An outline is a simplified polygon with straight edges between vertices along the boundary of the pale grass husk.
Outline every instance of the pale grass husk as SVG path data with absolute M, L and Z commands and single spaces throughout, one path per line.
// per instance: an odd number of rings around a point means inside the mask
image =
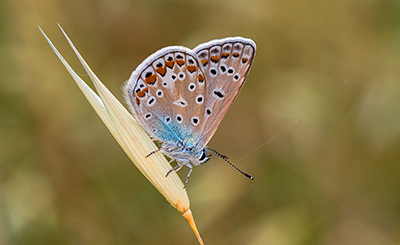
M 59 26 L 65 37 L 81 63 L 96 88 L 97 94 L 76 74 L 45 34 L 39 26 L 39 28 L 56 54 L 77 84 L 99 116 L 122 148 L 134 164 L 151 183 L 166 199 L 169 203 L 179 211 L 188 222 L 195 234 L 200 244 L 203 244 L 202 240 L 194 222 L 193 216 L 190 207 L 189 199 L 181 181 L 178 175 L 173 171 L 166 178 L 165 175 L 171 167 L 167 161 L 161 153 L 156 153 L 147 158 L 147 154 L 157 149 L 153 142 L 127 110 L 124 107 L 101 82 L 86 63 L 73 44 L 62 28 Z

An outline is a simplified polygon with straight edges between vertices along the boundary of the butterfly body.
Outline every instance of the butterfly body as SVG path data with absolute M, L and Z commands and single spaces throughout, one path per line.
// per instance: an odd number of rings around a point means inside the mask
M 178 166 L 173 170 L 178 170 L 185 165 L 189 167 L 191 172 L 192 165 L 200 165 L 209 160 L 211 154 L 207 144 L 213 135 L 235 99 L 244 83 L 254 58 L 256 46 L 253 40 L 239 37 L 216 40 L 201 44 L 192 50 L 179 46 L 166 47 L 158 51 L 144 60 L 132 74 L 124 88 L 126 100 L 134 116 L 145 130 L 153 139 L 161 142 L 161 151 L 173 160 L 177 160 Z

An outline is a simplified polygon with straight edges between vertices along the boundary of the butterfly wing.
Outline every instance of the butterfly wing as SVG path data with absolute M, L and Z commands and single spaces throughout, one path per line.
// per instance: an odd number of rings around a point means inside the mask
M 218 40 L 214 40 L 196 47 L 193 51 L 195 52 L 201 68 L 204 72 L 206 81 L 205 125 L 198 144 L 200 148 L 204 147 L 209 141 L 222 121 L 244 84 L 253 61 L 255 55 L 256 47 L 255 43 L 250 39 L 239 37 L 227 38 Z
M 190 50 L 184 47 L 175 46 L 162 49 L 149 57 L 133 72 L 124 89 L 126 99 L 135 117 L 152 138 L 156 139 L 168 144 L 175 146 L 180 142 L 198 142 L 204 126 L 203 120 L 205 111 L 205 76 L 201 70 L 194 53 Z

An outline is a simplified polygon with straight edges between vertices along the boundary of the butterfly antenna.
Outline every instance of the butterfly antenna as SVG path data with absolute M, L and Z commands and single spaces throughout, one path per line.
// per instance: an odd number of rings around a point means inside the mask
M 244 172 L 238 168 L 229 161 L 228 160 L 227 161 L 228 157 L 223 155 L 219 153 L 213 149 L 207 147 L 208 150 L 215 155 L 219 157 L 225 161 L 235 169 L 242 174 L 252 180 L 254 180 L 254 178 L 250 175 Z

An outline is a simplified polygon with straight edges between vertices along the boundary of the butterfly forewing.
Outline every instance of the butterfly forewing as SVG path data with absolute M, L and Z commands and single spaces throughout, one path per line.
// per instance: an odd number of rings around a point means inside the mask
M 246 79 L 254 58 L 256 46 L 252 40 L 238 37 L 240 38 L 227 38 L 206 43 L 200 45 L 194 49 L 198 59 L 200 67 L 205 73 L 206 86 L 205 121 L 204 130 L 201 134 L 201 138 L 198 143 L 199 147 L 204 147 L 209 141 L 222 121 L 233 102 L 238 95 Z

